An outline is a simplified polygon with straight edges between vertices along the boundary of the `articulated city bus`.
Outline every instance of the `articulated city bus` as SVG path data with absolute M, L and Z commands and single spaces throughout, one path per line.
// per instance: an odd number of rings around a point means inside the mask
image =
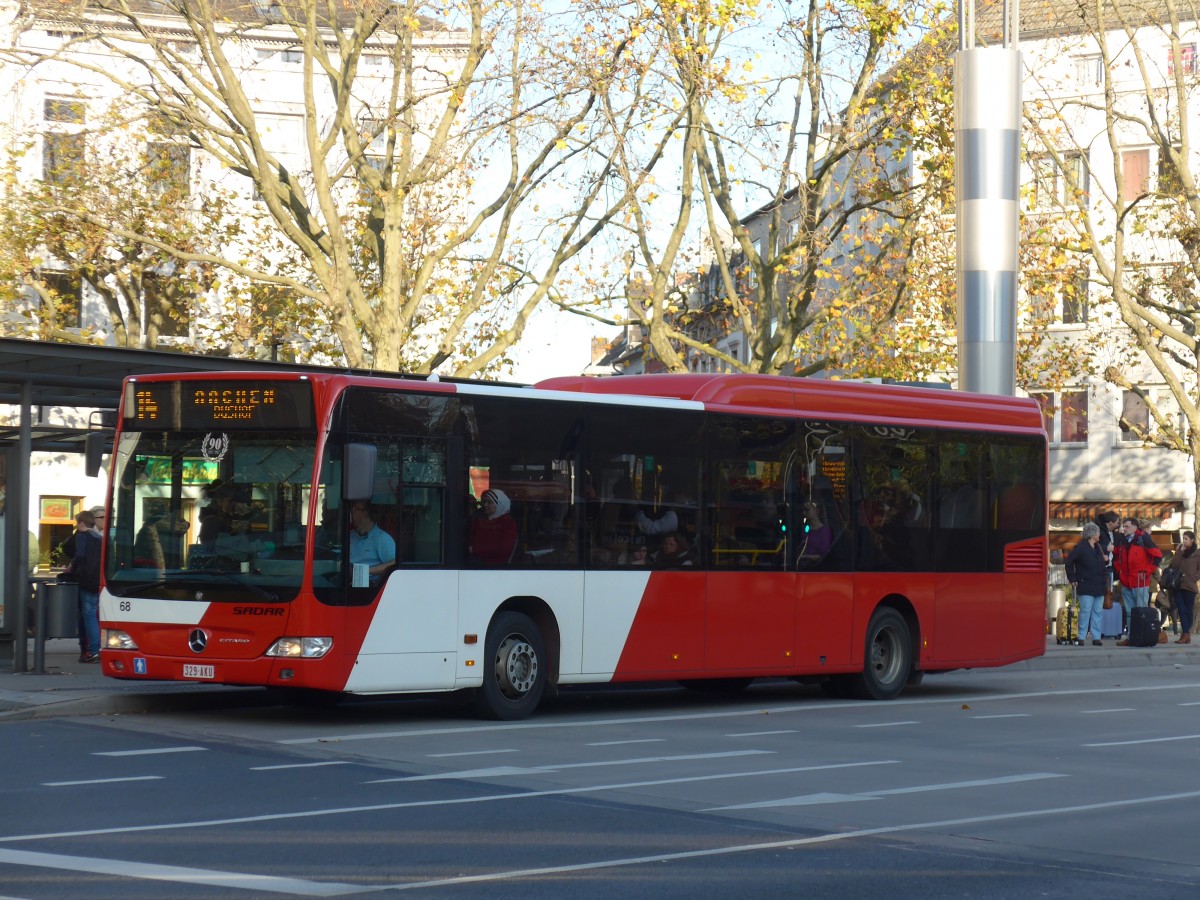
M 130 377 L 125 384 L 113 455 L 101 614 L 103 672 L 115 678 L 187 680 L 357 694 L 474 690 L 483 715 L 506 719 L 524 718 L 558 685 L 671 680 L 694 686 L 736 688 L 762 676 L 820 682 L 829 694 L 889 700 L 926 673 L 1011 663 L 1043 653 L 1047 551 L 1047 444 L 1041 412 L 1035 401 L 922 388 L 743 375 L 655 375 L 601 379 L 557 378 L 529 387 L 333 374 L 225 374 Z

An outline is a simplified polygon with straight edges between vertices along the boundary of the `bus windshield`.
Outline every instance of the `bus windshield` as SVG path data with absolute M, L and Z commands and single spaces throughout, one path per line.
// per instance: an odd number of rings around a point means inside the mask
M 281 602 L 295 598 L 304 573 L 304 541 L 314 462 L 315 438 L 277 430 L 147 430 L 123 432 L 115 449 L 114 484 L 108 535 L 106 583 L 112 595 L 168 599 L 243 602 Z

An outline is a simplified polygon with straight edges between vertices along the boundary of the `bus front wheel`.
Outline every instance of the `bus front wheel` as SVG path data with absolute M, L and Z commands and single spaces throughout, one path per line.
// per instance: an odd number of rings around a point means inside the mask
M 890 608 L 879 608 L 872 616 L 867 630 L 863 674 L 855 679 L 855 694 L 863 699 L 890 700 L 899 695 L 909 681 L 913 666 L 911 635 L 906 621 L 900 613 Z
M 490 719 L 513 720 L 528 717 L 538 705 L 546 685 L 546 653 L 543 639 L 537 626 L 527 615 L 507 611 L 497 616 L 488 629 L 485 645 L 483 683 L 476 694 L 480 713 Z

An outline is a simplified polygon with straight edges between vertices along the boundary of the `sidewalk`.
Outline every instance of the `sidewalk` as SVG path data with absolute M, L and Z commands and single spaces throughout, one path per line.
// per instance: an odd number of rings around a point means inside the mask
M 0 722 L 62 716 L 131 714 L 186 709 L 219 708 L 234 702 L 240 705 L 277 705 L 280 701 L 279 692 L 257 687 L 236 687 L 188 682 L 130 681 L 106 678 L 101 673 L 99 664 L 78 663 L 79 649 L 75 638 L 46 640 L 44 674 L 14 673 L 10 668 L 0 669 Z M 34 641 L 29 639 L 28 662 L 32 670 L 34 655 Z
M 77 642 L 73 639 L 47 640 L 45 674 L 17 673 L 0 669 L 0 721 L 75 715 L 114 715 L 190 709 L 212 709 L 231 704 L 278 705 L 280 692 L 256 687 L 234 687 L 188 682 L 121 681 L 102 677 L 99 665 L 79 663 Z M 1178 645 L 1171 643 L 1177 637 L 1168 631 L 1168 643 L 1149 648 L 1117 647 L 1114 640 L 1105 640 L 1102 647 L 1057 645 L 1053 637 L 1047 637 L 1046 655 L 1006 667 L 1011 670 L 1053 671 L 1067 669 L 1114 668 L 1137 666 L 1200 665 L 1200 644 Z M 34 659 L 30 640 L 29 659 Z

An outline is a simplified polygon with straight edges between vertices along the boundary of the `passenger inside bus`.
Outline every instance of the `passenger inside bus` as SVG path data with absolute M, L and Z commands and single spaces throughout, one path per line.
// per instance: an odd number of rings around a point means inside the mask
M 810 500 L 804 504 L 804 529 L 798 561 L 799 567 L 812 567 L 818 565 L 830 551 L 833 541 L 832 529 L 824 521 L 820 506 L 817 502 Z
M 692 556 L 690 544 L 682 534 L 673 531 L 663 535 L 661 545 L 654 557 L 654 568 L 677 568 L 693 566 L 694 562 Z
M 468 535 L 468 550 L 473 561 L 486 565 L 505 565 L 511 563 L 517 547 L 517 525 L 510 513 L 511 502 L 503 490 L 484 490 L 481 501 L 483 516 L 475 517 L 470 520 Z

